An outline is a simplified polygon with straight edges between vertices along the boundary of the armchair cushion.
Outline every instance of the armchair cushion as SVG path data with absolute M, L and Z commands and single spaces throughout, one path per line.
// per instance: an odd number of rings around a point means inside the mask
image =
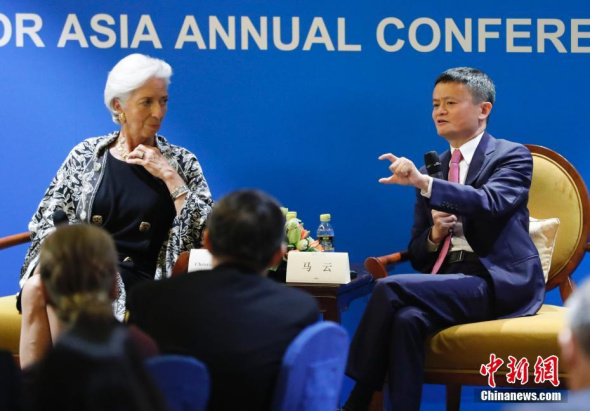
M 519 360 L 526 357 L 530 364 L 529 373 L 535 371 L 533 366 L 539 355 L 544 359 L 552 355 L 560 356 L 557 334 L 564 327 L 565 321 L 566 308 L 544 304 L 536 315 L 530 316 L 458 325 L 443 330 L 430 337 L 426 345 L 426 352 L 425 371 L 467 372 L 478 374 L 481 365 L 489 362 L 491 353 L 504 360 L 504 364 L 500 371 L 507 371 L 508 356 L 512 356 Z
M 530 216 L 529 233 L 538 251 L 542 265 L 545 281 L 547 282 L 556 240 L 557 236 L 557 232 L 561 221 L 557 218 L 537 219 Z
M 552 266 L 548 276 L 550 281 L 557 274 L 565 270 L 571 272 L 582 258 L 584 253 L 580 250 L 588 239 L 586 219 L 587 220 L 588 197 L 587 190 L 581 177 L 568 161 L 557 154 L 547 149 L 532 146 L 533 158 L 533 177 L 530 190 L 528 206 L 531 216 L 541 219 L 556 218 L 560 219 L 560 235 L 555 244 L 552 260 Z
M 21 316 L 16 308 L 16 299 L 14 295 L 0 297 L 0 349 L 10 350 L 17 358 L 19 351 L 20 332 L 21 326 Z

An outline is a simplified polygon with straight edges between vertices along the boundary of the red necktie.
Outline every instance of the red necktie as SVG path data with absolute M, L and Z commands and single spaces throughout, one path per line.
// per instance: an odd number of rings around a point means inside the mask
M 452 155 L 449 174 L 448 177 L 448 181 L 456 183 L 459 183 L 460 169 L 459 164 L 462 158 L 462 155 L 459 149 L 455 149 Z M 431 272 L 432 274 L 436 274 L 442 265 L 446 256 L 447 256 L 450 246 L 452 235 L 451 231 L 445 238 L 440 252 Z

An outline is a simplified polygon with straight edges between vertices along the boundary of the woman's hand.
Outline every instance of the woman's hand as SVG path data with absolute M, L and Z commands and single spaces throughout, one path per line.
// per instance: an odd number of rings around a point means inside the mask
M 130 152 L 127 159 L 127 163 L 132 164 L 141 165 L 152 175 L 164 181 L 173 174 L 178 175 L 176 171 L 168 162 L 157 147 L 151 147 L 139 144 L 134 150 Z
M 184 180 L 180 176 L 177 172 L 168 162 L 157 147 L 151 147 L 141 144 L 128 154 L 127 163 L 132 164 L 141 165 L 152 175 L 164 181 L 167 187 L 170 192 L 185 184 Z M 182 208 L 186 194 L 184 194 L 174 200 L 176 210 L 178 215 Z

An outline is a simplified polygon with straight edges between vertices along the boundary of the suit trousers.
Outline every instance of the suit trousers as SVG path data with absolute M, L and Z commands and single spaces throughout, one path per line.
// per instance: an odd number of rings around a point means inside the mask
M 493 285 L 488 273 L 479 262 L 471 263 L 459 262 L 443 266 L 440 274 L 401 274 L 378 280 L 351 344 L 346 374 L 359 383 L 376 390 L 381 390 L 387 373 L 389 374 L 388 391 L 395 409 L 406 410 L 419 410 L 421 399 L 426 338 L 432 333 L 453 325 L 487 320 L 495 318 L 493 303 L 494 299 Z M 460 270 L 474 274 L 452 273 Z

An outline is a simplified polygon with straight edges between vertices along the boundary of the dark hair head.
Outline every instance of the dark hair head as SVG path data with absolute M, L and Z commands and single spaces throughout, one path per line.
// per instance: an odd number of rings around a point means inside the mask
M 273 256 L 283 243 L 285 235 L 285 219 L 276 200 L 272 197 L 260 191 L 254 190 L 240 190 L 231 193 L 222 198 L 214 207 L 208 218 L 207 224 L 212 254 L 219 258 L 250 266 L 257 272 L 267 268 Z
M 465 84 L 471 93 L 474 103 L 478 104 L 482 102 L 489 102 L 494 105 L 495 99 L 495 87 L 492 81 L 485 73 L 478 69 L 467 67 L 460 67 L 447 70 L 440 75 L 438 77 L 435 82 L 435 86 L 440 83 L 458 83 Z
M 67 325 L 72 325 L 80 316 L 92 317 L 98 319 L 112 319 L 112 293 L 117 271 L 117 255 L 114 243 L 109 234 L 101 228 L 89 225 L 72 225 L 59 228 L 42 243 L 39 262 L 41 278 L 49 298 L 49 303 L 54 307 L 59 319 Z

